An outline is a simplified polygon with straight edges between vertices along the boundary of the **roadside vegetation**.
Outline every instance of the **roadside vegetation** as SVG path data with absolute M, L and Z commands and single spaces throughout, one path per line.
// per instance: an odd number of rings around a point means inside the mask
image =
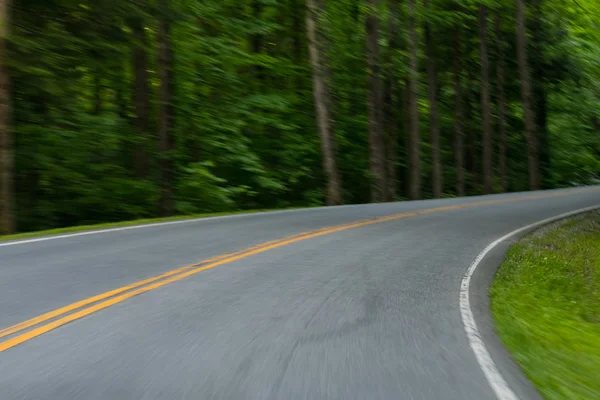
M 439 0 L 77 0 L 0 0 L 0 235 L 177 215 L 459 196 L 555 188 L 591 183 L 600 176 L 600 34 L 596 21 L 600 13 L 599 0 L 465 1 Z
M 499 270 L 491 291 L 491 304 L 498 332 L 500 337 L 524 372 L 546 399 L 583 400 L 600 399 L 600 212 L 592 212 L 550 225 L 528 236 L 511 248 L 504 263 Z
M 33 238 L 38 237 L 52 235 L 64 234 L 96 230 L 143 225 L 156 223 L 187 220 L 241 214 L 248 214 L 261 212 L 276 211 L 267 209 L 258 209 L 254 210 L 247 210 L 226 212 L 206 213 L 202 214 L 182 215 L 170 217 L 165 217 L 140 219 L 116 222 L 87 225 L 80 225 L 37 231 L 20 233 L 9 235 L 0 235 L 0 242 Z M 290 210 L 295 208 L 278 209 L 280 210 Z

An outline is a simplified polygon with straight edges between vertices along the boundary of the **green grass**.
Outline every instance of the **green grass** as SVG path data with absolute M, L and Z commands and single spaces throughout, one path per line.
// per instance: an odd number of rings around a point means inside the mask
M 279 209 L 275 210 L 271 209 L 267 209 L 245 210 L 229 212 L 210 213 L 190 215 L 185 215 L 160 218 L 154 218 L 133 220 L 109 223 L 105 223 L 90 225 L 86 225 L 67 227 L 48 230 L 31 232 L 27 232 L 9 235 L 0 235 L 0 241 L 6 241 L 33 238 L 42 236 L 78 232 L 102 229 L 148 224 L 152 223 L 194 219 L 238 214 L 285 210 L 297 209 L 300 207 L 291 207 L 289 208 Z
M 545 399 L 584 400 L 600 399 L 600 212 L 593 212 L 548 226 L 528 236 L 509 250 L 505 263 L 501 266 L 491 290 L 491 304 L 497 329 L 500 337 L 524 372 L 535 385 Z

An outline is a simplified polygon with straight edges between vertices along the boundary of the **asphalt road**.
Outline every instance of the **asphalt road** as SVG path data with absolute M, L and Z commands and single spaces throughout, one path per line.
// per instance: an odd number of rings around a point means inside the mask
M 467 341 L 459 309 L 460 281 L 476 255 L 492 241 L 519 227 L 569 211 L 600 204 L 600 188 L 582 190 L 568 190 L 441 200 L 321 208 L 219 218 L 5 246 L 0 245 L 0 330 L 64 306 L 194 262 L 302 232 L 379 217 L 444 207 L 433 212 L 393 219 L 311 237 L 234 260 L 125 300 L 0 352 L 0 400 L 45 399 L 396 399 L 491 400 L 495 397 Z M 0 339 L 1 343 L 29 332 L 25 330 Z M 528 397 L 529 389 L 516 387 L 515 392 Z M 492 338 L 488 346 L 501 346 Z

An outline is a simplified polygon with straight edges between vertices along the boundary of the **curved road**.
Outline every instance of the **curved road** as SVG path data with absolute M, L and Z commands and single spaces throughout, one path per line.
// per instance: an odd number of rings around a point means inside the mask
M 0 244 L 0 399 L 52 399 L 398 399 L 491 400 L 496 398 L 468 342 L 459 307 L 460 281 L 475 257 L 491 242 L 520 227 L 570 211 L 600 204 L 599 188 L 587 188 L 466 198 L 321 208 L 206 219 L 41 240 Z M 486 344 L 512 390 L 522 399 L 536 398 L 536 394 L 520 376 L 490 330 L 485 307 L 473 303 Z M 193 266 L 157 280 L 92 299 L 77 310 L 59 310 L 63 307 L 187 265 L 292 235 L 291 239 Z M 54 313 L 29 324 L 13 326 L 57 309 Z M 484 285 L 487 278 L 474 279 L 472 285 Z M 316 234 L 293 236 L 321 229 Z

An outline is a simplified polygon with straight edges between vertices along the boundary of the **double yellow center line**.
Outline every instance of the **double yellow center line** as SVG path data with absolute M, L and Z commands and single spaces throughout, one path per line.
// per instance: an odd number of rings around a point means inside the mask
M 0 339 L 7 338 L 0 345 L 0 353 L 71 322 L 79 319 L 143 293 L 162 287 L 170 283 L 178 281 L 206 270 L 276 248 L 304 240 L 358 227 L 420 215 L 487 205 L 570 195 L 591 190 L 583 189 L 546 195 L 529 196 L 515 199 L 503 199 L 483 201 L 459 205 L 439 207 L 412 212 L 403 213 L 324 228 L 315 231 L 307 232 L 267 242 L 242 250 L 181 267 L 159 275 L 104 293 L 76 302 L 4 329 L 0 330 Z

